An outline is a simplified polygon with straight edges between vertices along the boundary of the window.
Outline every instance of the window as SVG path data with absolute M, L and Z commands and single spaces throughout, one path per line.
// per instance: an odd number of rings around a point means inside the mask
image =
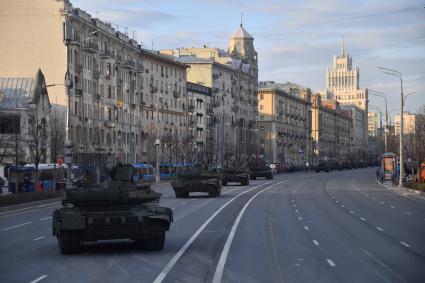
M 0 122 L 1 120 L 0 127 L 0 134 L 20 134 L 20 116 L 0 116 Z

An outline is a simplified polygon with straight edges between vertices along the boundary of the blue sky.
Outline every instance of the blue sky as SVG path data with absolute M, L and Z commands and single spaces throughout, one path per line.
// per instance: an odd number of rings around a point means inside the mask
M 326 68 L 331 66 L 333 55 L 339 52 L 342 37 L 345 36 L 346 48 L 353 57 L 353 63 L 360 67 L 360 83 L 362 88 L 369 88 L 386 93 L 389 101 L 389 110 L 399 108 L 400 85 L 398 79 L 384 74 L 375 67 L 380 66 L 398 70 L 403 73 L 405 92 L 417 91 L 415 95 L 408 97 L 405 108 L 415 113 L 425 101 L 425 0 L 319 0 L 309 1 L 247 0 L 173 0 L 70 0 L 74 5 L 104 20 L 119 25 L 122 31 L 126 26 L 131 36 L 134 32 L 138 41 L 148 48 L 162 49 L 208 45 L 226 49 L 228 37 L 239 27 L 240 13 L 243 12 L 243 22 L 246 29 L 255 39 L 254 43 L 259 57 L 259 80 L 271 80 L 279 82 L 291 81 L 318 90 L 324 89 L 326 81 Z M 383 107 L 382 99 L 370 96 L 370 104 Z

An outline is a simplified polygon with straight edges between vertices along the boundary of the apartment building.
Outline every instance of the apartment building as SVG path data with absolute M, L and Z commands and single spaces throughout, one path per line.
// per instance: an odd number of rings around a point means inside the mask
M 113 28 L 110 24 L 93 17 L 84 11 L 74 7 L 66 0 L 55 1 L 51 0 L 12 1 L 7 5 L 2 5 L 0 21 L 0 29 L 2 33 L 0 59 L 2 66 L 0 75 L 7 77 L 14 76 L 22 77 L 42 66 L 48 85 L 52 85 L 49 91 L 49 96 L 54 105 L 64 112 L 69 111 L 69 137 L 73 144 L 74 162 L 91 169 L 95 166 L 100 167 L 110 153 L 123 162 L 155 161 L 154 149 L 156 139 L 160 140 L 161 151 L 160 161 L 168 161 L 186 158 L 180 154 L 184 143 L 186 126 L 186 70 L 187 66 L 155 51 L 142 49 L 140 45 L 126 34 Z
M 188 142 L 185 144 L 188 146 L 189 150 L 190 161 L 197 163 L 211 163 L 213 156 L 213 117 L 214 111 L 212 105 L 212 99 L 211 101 L 212 93 L 211 88 L 201 85 L 188 82 L 187 84 L 188 100 L 188 122 L 187 126 L 188 130 Z
M 259 117 L 258 124 L 258 139 L 260 147 L 260 153 L 264 155 L 264 159 L 270 162 L 279 162 L 288 166 L 294 166 L 303 167 L 311 163 L 311 144 L 310 140 L 311 130 L 311 91 L 307 88 L 303 88 L 296 92 L 289 93 L 281 88 L 280 85 L 270 82 L 261 83 L 258 92 L 258 113 Z
M 351 149 L 353 141 L 353 128 L 352 119 L 349 112 L 343 110 L 337 101 L 322 101 L 320 95 L 318 94 L 312 96 L 312 107 L 311 105 L 312 121 L 313 157 L 313 164 L 317 164 L 321 160 L 327 160 L 334 161 L 351 157 Z

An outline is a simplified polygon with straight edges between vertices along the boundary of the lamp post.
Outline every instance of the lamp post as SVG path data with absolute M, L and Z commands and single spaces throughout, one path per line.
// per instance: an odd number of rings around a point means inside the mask
M 371 94 L 379 97 L 384 98 L 385 102 L 385 120 L 384 139 L 384 144 L 385 152 L 388 152 L 388 139 L 387 135 L 388 131 L 387 129 L 388 125 L 388 104 L 387 99 L 385 94 L 381 92 L 369 89 L 369 93 L 371 93 Z
M 401 93 L 400 98 L 400 144 L 399 149 L 400 153 L 400 164 L 399 169 L 400 167 L 399 178 L 399 183 L 398 188 L 402 188 L 403 184 L 402 184 L 404 172 L 403 147 L 403 115 L 404 98 L 403 89 L 403 81 L 401 72 L 394 70 L 382 67 L 377 67 L 380 69 L 386 74 L 398 77 L 400 80 Z

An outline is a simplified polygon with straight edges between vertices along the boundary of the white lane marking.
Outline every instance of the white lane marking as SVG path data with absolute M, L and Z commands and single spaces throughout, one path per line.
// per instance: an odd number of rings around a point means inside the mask
M 245 194 L 255 189 L 264 185 L 270 184 L 272 182 L 267 182 L 267 183 L 254 187 L 248 190 L 242 192 L 237 195 L 225 203 L 201 225 L 198 229 L 189 239 L 178 251 L 170 260 L 161 271 L 152 283 L 161 283 L 177 262 L 179 259 L 189 247 L 197 238 L 206 226 L 226 207 L 236 199 Z
M 215 283 L 220 283 L 222 279 L 224 268 L 230 248 L 235 234 L 238 226 L 242 217 L 248 206 L 258 195 L 267 190 L 283 182 L 284 181 L 282 181 L 265 188 L 257 193 L 249 199 L 240 212 L 235 221 L 232 227 L 224 247 L 217 265 L 212 282 Z
M 313 243 L 317 246 L 319 246 L 319 244 L 317 240 L 312 240 Z
M 335 267 L 336 266 L 334 262 L 330 259 L 327 259 L 328 264 L 332 267 Z
M 42 239 L 46 237 L 44 236 L 40 236 L 40 237 L 33 239 L 33 241 L 37 241 Z
M 410 247 L 410 245 L 402 241 L 400 241 L 401 244 L 407 247 Z
M 0 213 L 0 217 L 2 218 L 11 216 L 18 215 L 28 212 L 31 212 L 36 210 L 40 210 L 40 209 L 45 207 L 57 205 L 62 203 L 60 202 L 56 202 L 54 203 L 44 204 L 26 208 L 13 210 L 13 211 L 4 212 Z
M 412 214 L 408 211 L 406 211 L 405 214 L 410 215 Z
M 298 218 L 301 222 L 302 218 L 302 217 L 298 217 Z
M 173 207 L 172 210 L 175 210 L 175 207 Z
M 362 217 L 360 218 L 362 221 L 366 221 L 366 219 Z
M 338 203 L 340 201 L 337 200 L 334 202 Z
M 40 221 L 42 221 L 47 220 L 52 218 L 52 216 L 48 216 L 50 217 L 41 218 Z
M 293 207 L 296 207 L 296 204 L 293 204 Z
M 354 214 L 354 211 L 350 210 L 349 212 L 352 214 Z
M 384 232 L 384 230 L 380 227 L 376 227 L 376 229 L 382 232 Z
M 365 197 L 368 197 L 368 194 L 365 194 Z
M 35 283 L 39 282 L 49 276 L 47 275 L 43 275 L 39 277 L 30 282 L 31 283 Z
M 346 206 L 342 205 L 340 206 L 343 208 Z
M 295 212 L 298 213 L 299 212 L 296 208 Z
M 390 208 L 394 209 L 395 207 L 396 206 L 390 205 Z
M 308 226 L 304 226 L 304 229 L 308 231 L 309 229 L 309 227 Z
M 400 282 L 407 282 L 407 280 L 406 280 L 398 274 L 396 273 L 389 267 L 369 252 L 367 250 L 363 249 L 363 252 L 375 261 L 390 273 L 394 275 L 395 276 L 400 279 Z M 384 277 L 383 279 L 385 279 Z
M 196 200 L 196 198 L 191 199 L 194 200 Z
M 382 202 L 381 200 L 380 204 L 384 204 L 383 200 Z
M 183 202 L 182 205 L 186 205 L 187 203 L 188 202 Z
M 24 223 L 17 225 L 1 229 L 1 231 L 4 231 L 20 227 L 26 225 L 33 223 L 31 221 L 29 222 Z

